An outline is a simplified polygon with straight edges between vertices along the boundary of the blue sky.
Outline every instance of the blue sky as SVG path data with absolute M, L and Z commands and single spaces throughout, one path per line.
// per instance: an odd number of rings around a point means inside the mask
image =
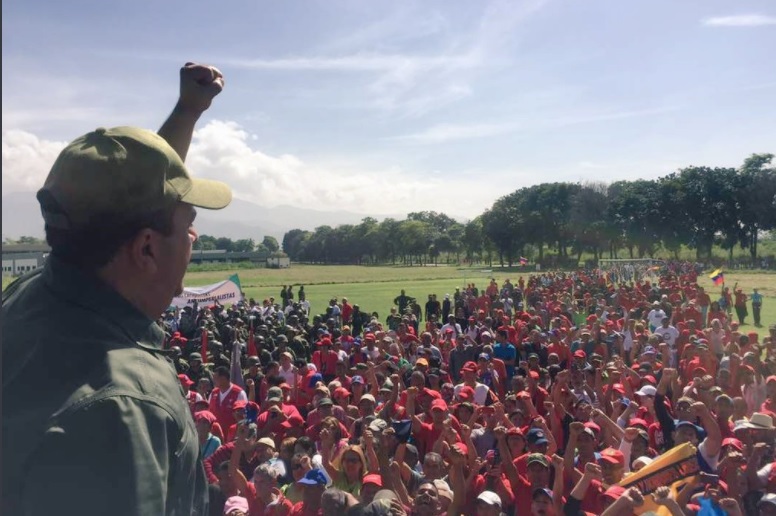
M 477 216 L 498 197 L 520 187 L 547 181 L 602 181 L 657 177 L 687 165 L 738 166 L 750 152 L 776 152 L 776 3 L 770 1 L 660 0 L 641 2 L 547 0 L 483 1 L 186 1 L 61 2 L 31 0 L 3 3 L 3 192 L 37 189 L 63 143 L 100 125 L 136 125 L 157 129 L 175 100 L 178 68 L 189 60 L 217 65 L 226 76 L 226 88 L 200 123 L 189 161 L 193 174 L 229 180 L 240 198 L 269 205 L 281 204 L 382 215 L 435 208 L 461 218 Z

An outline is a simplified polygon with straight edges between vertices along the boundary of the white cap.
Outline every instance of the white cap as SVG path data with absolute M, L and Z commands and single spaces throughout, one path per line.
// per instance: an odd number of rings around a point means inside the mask
M 645 385 L 639 389 L 635 394 L 641 396 L 655 396 L 657 390 L 655 386 L 651 385 Z
M 774 506 L 776 506 L 776 493 L 770 493 L 766 494 L 760 499 L 758 503 L 758 507 L 765 504 L 770 504 Z
M 641 463 L 643 467 L 647 466 L 652 463 L 654 459 L 651 458 L 647 456 L 639 456 L 633 463 L 634 467 L 639 463 Z
M 489 505 L 495 505 L 499 507 L 502 507 L 501 499 L 500 499 L 499 495 L 494 492 L 485 490 L 477 498 L 478 501 L 483 501 Z

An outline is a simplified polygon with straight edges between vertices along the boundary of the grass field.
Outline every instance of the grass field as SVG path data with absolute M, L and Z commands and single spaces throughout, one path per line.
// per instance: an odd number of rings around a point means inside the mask
M 456 287 L 473 282 L 480 287 L 486 286 L 491 276 L 496 278 L 499 285 L 508 277 L 515 282 L 522 272 L 504 272 L 496 268 L 490 273 L 484 273 L 485 268 L 467 269 L 453 266 L 423 267 L 381 267 L 301 265 L 294 264 L 290 269 L 249 269 L 189 272 L 185 279 L 186 286 L 201 286 L 221 281 L 233 273 L 238 273 L 243 290 L 247 296 L 260 300 L 273 296 L 279 300 L 282 285 L 294 284 L 295 296 L 299 285 L 303 284 L 314 313 L 322 312 L 332 297 L 347 297 L 351 303 L 359 304 L 363 311 L 377 311 L 383 320 L 389 311 L 393 300 L 403 288 L 423 304 L 430 293 L 435 293 L 441 302 L 446 293 L 453 294 Z M 765 326 L 776 322 L 776 273 L 725 271 L 726 283 L 731 289 L 736 281 L 749 294 L 756 286 L 764 296 L 762 321 Z M 702 276 L 701 282 L 713 299 L 719 297 L 719 288 L 714 286 L 708 276 Z M 757 330 L 762 337 L 766 330 L 754 328 L 751 307 L 745 330 Z M 3 276 L 3 289 L 12 280 Z

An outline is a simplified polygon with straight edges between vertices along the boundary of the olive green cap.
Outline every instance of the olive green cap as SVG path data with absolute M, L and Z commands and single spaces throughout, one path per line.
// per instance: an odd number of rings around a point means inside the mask
M 181 202 L 208 209 L 222 209 L 230 203 L 232 196 L 231 189 L 222 182 L 191 178 L 185 166 L 175 150 L 160 136 L 152 131 L 131 127 L 117 127 L 112 129 L 99 128 L 73 141 L 59 155 L 38 195 L 44 220 L 50 227 L 66 230 L 82 228 L 106 218 L 110 220 L 131 220 L 152 214 Z

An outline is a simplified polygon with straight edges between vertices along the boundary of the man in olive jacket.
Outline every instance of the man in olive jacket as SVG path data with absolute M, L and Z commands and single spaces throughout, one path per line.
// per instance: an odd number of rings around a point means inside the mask
M 192 225 L 196 206 L 220 210 L 231 202 L 231 191 L 225 184 L 191 178 L 183 164 L 197 119 L 223 87 L 222 74 L 212 67 L 189 63 L 181 69 L 180 99 L 159 133 L 128 127 L 98 129 L 75 140 L 62 151 L 38 194 L 51 253 L 44 268 L 13 283 L 2 297 L 2 369 L 3 379 L 2 466 L 2 514 L 26 515 L 49 514 L 159 514 L 178 515 L 205 514 L 208 508 L 207 486 L 195 427 L 172 362 L 162 347 L 164 334 L 155 321 L 183 289 L 182 282 L 197 235 Z

